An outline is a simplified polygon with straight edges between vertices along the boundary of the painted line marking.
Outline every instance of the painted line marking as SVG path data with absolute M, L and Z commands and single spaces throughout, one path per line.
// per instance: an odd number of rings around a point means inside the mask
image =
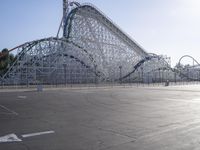
M 46 131 L 44 132 L 40 132 L 27 134 L 22 135 L 23 138 L 31 137 L 36 136 L 47 134 L 51 134 L 56 132 L 54 131 Z
M 22 139 L 18 138 L 16 134 L 12 133 L 13 134 L 10 134 L 3 136 L 0 137 L 0 143 L 13 142 L 22 142 Z M 36 136 L 47 134 L 51 134 L 56 132 L 54 131 L 47 131 L 43 132 L 39 132 L 35 133 L 25 134 L 20 137 L 25 138 Z
M 15 115 L 17 115 L 19 114 L 14 111 L 2 105 L 0 105 L 0 107 L 8 111 L 9 113 L 10 111 L 9 115 L 11 113 Z
M 22 140 L 18 138 L 15 134 L 10 134 L 0 137 L 0 143 L 11 142 L 21 142 Z
M 28 97 L 24 96 L 18 96 L 19 99 L 26 99 Z

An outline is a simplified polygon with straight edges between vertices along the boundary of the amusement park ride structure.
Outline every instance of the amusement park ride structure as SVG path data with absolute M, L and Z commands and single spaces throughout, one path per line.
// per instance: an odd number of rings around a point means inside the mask
M 171 68 L 169 57 L 154 55 L 156 54 L 151 54 L 146 51 L 125 33 L 103 13 L 93 5 L 89 4 L 80 4 L 76 2 L 70 2 L 67 0 L 63 0 L 63 17 L 56 37 L 50 37 L 25 43 L 8 51 L 17 51 L 17 60 L 9 67 L 7 72 L 1 77 L 0 82 L 1 84 L 12 85 L 19 85 L 24 84 L 28 85 L 33 84 L 76 84 L 93 83 L 136 82 L 162 82 L 168 80 L 172 81 L 187 80 L 199 80 L 200 74 L 199 63 L 190 56 L 197 65 L 192 67 L 186 68 L 181 67 Z M 62 30 L 62 35 L 60 38 L 59 36 Z

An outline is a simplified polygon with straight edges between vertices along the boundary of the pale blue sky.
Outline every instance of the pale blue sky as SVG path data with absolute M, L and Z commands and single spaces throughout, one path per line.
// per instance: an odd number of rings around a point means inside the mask
M 166 54 L 172 58 L 172 64 L 174 65 L 183 54 L 188 54 L 193 56 L 200 61 L 200 0 L 77 0 L 81 3 L 89 2 L 97 6 L 101 10 L 136 41 L 147 51 L 159 54 Z M 1 21 L 0 28 L 0 49 L 7 48 L 12 48 L 20 44 L 30 41 L 46 37 L 55 36 L 59 26 L 62 14 L 62 0 L 1 0 L 0 5 L 0 17 Z

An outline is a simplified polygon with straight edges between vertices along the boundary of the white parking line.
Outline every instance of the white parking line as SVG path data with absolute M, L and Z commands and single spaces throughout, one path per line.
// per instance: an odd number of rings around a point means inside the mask
M 0 143 L 11 142 L 22 142 L 22 139 L 18 138 L 16 134 L 12 133 L 13 134 L 10 134 L 3 136 L 0 137 Z M 36 136 L 47 134 L 51 134 L 56 132 L 54 131 L 46 131 L 44 132 L 40 132 L 27 134 L 21 135 L 22 138 L 26 138 Z
M 26 99 L 28 97 L 24 96 L 18 96 L 19 99 Z
M 23 138 L 31 137 L 40 135 L 49 134 L 55 133 L 55 131 L 47 131 L 43 132 L 40 132 L 27 134 L 22 135 Z
M 0 137 L 0 143 L 11 142 L 21 142 L 22 140 L 18 138 L 15 134 L 10 134 Z
M 14 111 L 2 105 L 0 105 L 0 107 L 4 109 L 9 112 L 11 113 L 2 113 L 5 114 L 12 114 L 17 115 L 19 114 Z

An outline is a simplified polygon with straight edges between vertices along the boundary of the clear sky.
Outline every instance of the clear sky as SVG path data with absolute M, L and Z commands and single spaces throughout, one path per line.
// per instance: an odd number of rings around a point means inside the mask
M 146 51 L 158 54 L 164 54 L 171 57 L 173 66 L 181 56 L 186 54 L 194 56 L 199 62 L 200 60 L 200 0 L 77 0 L 78 2 L 83 3 L 89 2 L 97 6 L 101 10 L 119 26 L 143 47 Z M 55 36 L 57 32 L 62 16 L 62 0 L 1 0 L 0 5 L 0 35 L 0 49 L 9 48 L 9 49 L 26 42 L 46 37 Z

